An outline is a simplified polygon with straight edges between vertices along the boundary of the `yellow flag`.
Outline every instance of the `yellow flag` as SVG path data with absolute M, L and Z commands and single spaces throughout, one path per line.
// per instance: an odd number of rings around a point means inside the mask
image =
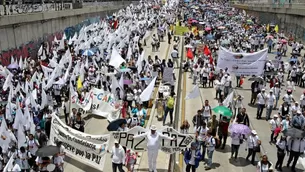
M 79 90 L 83 88 L 82 82 L 80 77 L 79 75 L 77 82 L 77 90 Z
M 279 30 L 278 25 L 277 24 L 274 29 L 277 34 Z
M 269 32 L 269 29 L 270 27 L 268 23 L 266 28 L 267 32 Z

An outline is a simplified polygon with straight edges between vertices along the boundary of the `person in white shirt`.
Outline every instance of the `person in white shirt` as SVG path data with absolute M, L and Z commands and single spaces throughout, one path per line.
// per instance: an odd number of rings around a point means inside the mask
M 202 159 L 200 160 L 204 161 L 205 160 L 206 146 L 206 142 L 205 142 L 207 138 L 207 133 L 209 130 L 209 129 L 204 121 L 201 126 L 199 126 L 196 130 L 196 138 L 199 142 L 200 145 L 202 149 Z
M 266 98 L 265 89 L 264 88 L 260 90 L 262 91 L 257 95 L 257 117 L 255 118 L 260 119 L 261 119 L 262 114 L 266 104 Z
M 224 91 L 223 89 L 224 93 L 224 97 L 225 97 L 229 94 L 229 90 L 231 86 L 231 79 L 226 73 L 221 80 L 221 83 L 224 87 Z
M 21 170 L 21 169 L 18 163 L 17 164 L 15 159 L 13 162 L 13 168 L 8 170 L 11 170 L 11 172 L 20 172 Z
M 206 142 L 207 150 L 207 158 L 208 156 L 207 167 L 206 165 L 205 170 L 207 170 L 211 169 L 212 161 L 213 153 L 215 149 L 216 143 L 215 139 L 212 135 L 212 131 L 208 131 L 207 136 Z
M 275 104 L 273 108 L 275 111 L 277 109 L 278 101 L 280 97 L 281 91 L 281 89 L 279 87 L 279 83 L 275 83 L 275 85 L 272 89 L 275 96 Z
M 298 111 L 302 111 L 302 108 L 300 107 L 298 102 L 294 102 L 294 105 L 292 105 L 291 110 L 293 114 L 297 112 Z
M 287 92 L 283 97 L 283 101 L 286 102 L 287 102 L 288 106 L 291 106 L 291 103 L 295 101 L 292 94 L 292 90 L 290 89 L 288 89 Z
M 159 150 L 161 145 L 160 144 L 162 140 L 162 139 L 171 140 L 177 140 L 174 138 L 172 138 L 162 134 L 162 133 L 157 132 L 157 129 L 155 125 L 153 125 L 150 127 L 150 131 L 149 131 L 145 133 L 133 136 L 134 140 L 135 138 L 139 138 L 146 137 L 147 143 L 147 150 L 148 156 L 149 172 L 157 172 L 156 167 L 156 162 Z
M 234 131 L 231 135 L 232 140 L 231 143 L 231 160 L 233 157 L 234 156 L 235 160 L 237 160 L 238 153 L 240 145 L 242 142 L 243 138 L 242 134 L 234 133 Z M 235 157 L 234 155 L 235 154 Z
M 18 151 L 19 165 L 23 171 L 28 171 L 30 169 L 29 162 L 28 162 L 32 157 L 31 158 L 31 153 L 27 151 L 26 151 L 24 147 L 20 147 L 20 151 Z
M 296 172 L 295 169 L 296 164 L 300 156 L 304 151 L 305 147 L 305 140 L 302 138 L 291 138 L 288 140 L 288 144 L 289 158 L 287 162 L 287 167 L 290 167 L 290 163 L 291 163 L 293 159 L 293 162 L 291 168 L 291 170 L 292 172 Z
M 266 95 L 266 106 L 267 104 L 266 111 L 266 120 L 267 122 L 270 118 L 274 105 L 276 98 L 274 94 L 273 95 L 273 91 L 272 88 L 269 92 L 269 95 Z
M 54 168 L 60 170 L 60 172 L 63 172 L 64 170 L 64 166 L 63 168 L 64 164 L 64 161 L 62 157 L 62 155 L 61 157 L 59 152 L 58 155 L 57 153 L 54 157 L 53 155 L 53 163 L 56 167 Z
M 276 146 L 277 148 L 277 161 L 275 167 L 278 171 L 282 171 L 282 167 L 283 161 L 285 157 L 286 149 L 288 145 L 287 144 L 287 140 L 286 136 L 281 136 L 281 138 L 277 140 Z
M 305 109 L 305 90 L 304 90 L 302 95 L 300 97 L 300 105 L 302 109 Z
M 272 118 L 269 122 L 271 130 L 270 142 L 269 142 L 270 144 L 276 142 L 276 140 L 278 136 L 278 135 L 277 133 L 275 137 L 274 138 L 275 132 L 275 130 L 280 127 L 280 121 L 278 119 L 278 115 L 276 114 L 274 115 L 273 116 L 273 120 Z
M 29 160 L 29 164 L 31 167 L 35 166 L 36 152 L 38 149 L 40 145 L 39 144 L 38 140 L 34 138 L 32 134 L 30 134 L 29 136 L 28 147 L 29 152 L 30 150 L 31 155 L 31 159 Z
M 257 167 L 257 172 L 268 172 L 273 171 L 273 165 L 269 160 L 268 162 L 268 158 L 267 155 L 263 155 L 262 158 L 262 160 L 258 162 Z
M 257 132 L 254 130 L 252 130 L 251 135 L 248 137 L 247 142 L 248 154 L 246 158 L 246 159 L 248 162 L 251 155 L 251 162 L 254 166 L 255 157 L 256 153 L 260 151 L 260 148 L 261 142 L 258 136 L 257 137 Z
M 125 152 L 123 148 L 116 139 L 114 142 L 115 145 L 112 148 L 111 154 L 113 155 L 111 155 L 112 161 L 112 166 L 113 172 L 117 172 L 117 168 L 119 172 L 124 172 L 123 167 L 124 162 L 125 164 Z

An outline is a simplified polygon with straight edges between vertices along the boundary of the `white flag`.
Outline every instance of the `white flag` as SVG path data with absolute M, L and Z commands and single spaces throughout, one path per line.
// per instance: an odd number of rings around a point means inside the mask
M 13 128 L 16 129 L 18 129 L 20 123 L 21 125 L 23 122 L 23 114 L 19 106 L 17 106 L 16 115 L 15 116 L 15 120 L 13 124 Z
M 44 108 L 48 103 L 48 101 L 47 94 L 46 94 L 44 89 L 42 89 L 41 98 L 41 108 Z
M 144 50 L 141 55 L 139 57 L 136 64 L 137 69 L 138 73 L 139 75 L 142 70 L 143 68 L 142 62 L 143 64 L 144 56 Z
M 42 55 L 43 51 L 43 45 L 41 45 L 39 49 L 37 54 L 38 56 Z
M 6 77 L 6 79 L 3 85 L 3 90 L 6 91 L 9 86 L 13 84 L 12 83 L 11 81 L 13 76 L 11 73 Z
M 192 99 L 196 98 L 200 96 L 200 91 L 198 85 L 195 85 L 191 91 L 186 95 L 185 100 Z
M 120 91 L 120 97 L 123 98 L 124 96 L 124 89 L 123 91 L 124 85 L 124 78 L 122 73 L 120 80 L 119 79 Z
M 232 91 L 226 98 L 223 102 L 222 101 L 223 106 L 228 107 L 230 106 L 232 101 L 233 101 L 234 93 L 234 91 Z
M 22 56 L 20 56 L 19 61 L 19 66 L 22 71 L 24 69 L 23 65 L 24 67 L 23 63 L 23 59 Z
M 112 52 L 109 64 L 110 65 L 116 68 L 119 68 L 122 63 L 125 63 L 125 61 L 118 52 L 115 48 L 112 50 Z
M 24 133 L 24 131 L 22 125 L 19 124 L 17 134 L 17 136 L 18 140 L 17 138 L 18 142 L 18 148 L 19 150 L 21 146 L 22 147 L 26 145 L 26 137 Z
M 150 83 L 143 91 L 140 96 L 140 98 L 142 102 L 149 101 L 151 97 L 151 93 L 152 94 L 154 89 L 155 83 L 157 77 L 155 77 Z
M 15 60 L 13 56 L 11 56 L 11 64 L 14 64 L 15 62 Z

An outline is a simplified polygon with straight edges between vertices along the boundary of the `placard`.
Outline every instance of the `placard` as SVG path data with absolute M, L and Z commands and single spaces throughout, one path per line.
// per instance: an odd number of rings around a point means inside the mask
M 161 143 L 160 144 L 160 150 L 168 154 L 172 154 L 173 153 L 178 152 L 184 149 L 194 140 L 193 136 L 187 134 L 183 134 L 170 127 L 168 127 L 158 131 L 156 131 L 166 136 L 168 136 L 172 138 L 176 138 L 177 139 L 172 141 L 170 140 L 162 139 Z M 117 140 L 121 145 L 138 152 L 145 151 L 146 151 L 147 147 L 147 139 L 146 137 L 135 139 L 133 139 L 133 136 L 144 133 L 149 132 L 149 130 L 141 127 L 137 126 L 125 132 L 114 132 L 113 134 L 113 138 Z
M 91 166 L 97 169 L 103 169 L 106 157 L 105 155 L 107 151 L 110 137 L 110 135 L 91 135 L 77 131 L 64 124 L 57 116 L 53 114 L 52 117 L 50 137 L 50 141 L 54 144 L 58 141 L 62 142 L 66 152 L 68 156 L 79 161 Z
M 175 35 L 178 35 L 183 36 L 184 34 L 189 32 L 189 31 L 188 27 L 179 26 L 175 26 Z
M 267 58 L 268 50 L 267 48 L 263 50 L 253 53 L 235 53 L 228 50 L 222 47 L 220 47 L 220 49 L 217 64 L 217 70 L 222 69 L 228 68 L 229 73 L 233 73 L 238 76 L 242 75 L 246 76 L 250 76 L 254 75 L 258 76 L 263 74 L 266 58 Z

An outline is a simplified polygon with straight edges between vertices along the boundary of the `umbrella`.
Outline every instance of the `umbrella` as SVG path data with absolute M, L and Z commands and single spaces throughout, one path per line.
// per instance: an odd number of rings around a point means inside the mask
M 20 66 L 16 63 L 12 63 L 14 64 L 11 64 L 6 68 L 11 69 L 18 69 L 19 67 Z
M 94 55 L 94 52 L 91 50 L 86 50 L 81 54 L 84 56 L 90 56 Z
M 225 27 L 223 26 L 219 26 L 218 29 L 225 29 Z
M 223 40 L 221 43 L 221 45 L 226 45 L 230 44 L 230 41 L 228 40 Z
M 302 54 L 298 53 L 291 53 L 291 55 L 296 56 L 300 56 Z
M 287 40 L 286 39 L 282 39 L 281 42 L 285 44 L 286 42 L 287 44 Z
M 206 27 L 205 30 L 206 31 L 210 31 L 212 29 L 210 27 Z
M 199 22 L 199 24 L 204 25 L 206 23 L 204 22 Z
M 151 79 L 152 78 L 143 77 L 145 78 L 140 78 L 141 81 L 146 81 Z
M 253 24 L 253 21 L 251 20 L 247 20 L 247 24 Z
M 229 127 L 229 131 L 232 133 L 247 135 L 251 134 L 251 129 L 247 126 L 243 124 L 234 124 Z
M 130 80 L 123 80 L 124 85 L 128 85 L 132 84 L 132 81 Z
M 36 152 L 36 156 L 43 157 L 53 156 L 54 155 L 60 152 L 59 147 L 50 145 L 43 147 L 37 150 Z
M 261 77 L 254 77 L 247 79 L 250 81 L 257 81 L 260 82 L 265 80 Z
M 297 62 L 298 59 L 296 58 L 292 58 L 288 61 L 291 62 Z
M 127 123 L 126 119 L 118 119 L 116 120 L 115 120 L 109 123 L 108 127 L 107 125 L 107 130 L 110 131 L 117 131 L 120 126 L 124 123 L 125 125 Z
M 218 106 L 212 109 L 215 113 L 217 113 L 227 117 L 232 117 L 232 111 L 228 108 L 224 106 Z
M 215 37 L 211 34 L 208 34 L 206 37 L 207 40 L 213 40 L 214 38 Z
M 271 35 L 266 36 L 267 39 L 271 38 L 271 39 L 275 38 Z
M 198 23 L 198 21 L 196 20 L 192 20 L 192 23 Z
M 119 72 L 124 73 L 131 71 L 131 69 L 129 68 L 125 68 L 123 69 L 119 69 Z
M 301 138 L 305 137 L 305 132 L 301 130 L 295 128 L 291 128 L 289 129 L 285 132 L 285 136 L 289 136 L 293 138 Z

